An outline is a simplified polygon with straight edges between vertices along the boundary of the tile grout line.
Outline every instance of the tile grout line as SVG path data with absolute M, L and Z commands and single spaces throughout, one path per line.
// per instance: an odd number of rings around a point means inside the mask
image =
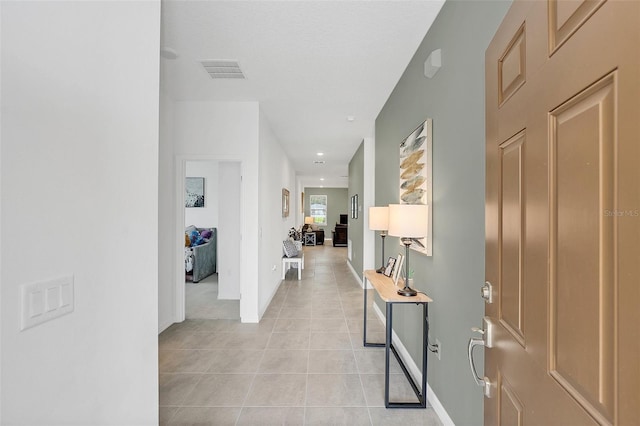
M 283 305 L 281 305 L 275 322 L 269 333 L 269 338 L 268 338 L 264 348 L 262 350 L 262 355 L 258 363 L 249 387 L 241 405 L 239 413 L 235 423 L 237 425 L 241 417 L 243 412 L 246 407 L 247 400 L 253 388 L 261 365 L 265 357 L 267 349 L 273 335 L 274 329 L 280 314 L 283 308 Z M 280 285 L 281 287 L 287 280 L 282 280 Z M 286 288 L 285 297 L 286 301 L 286 295 L 289 291 L 289 288 Z
M 310 318 L 309 333 L 309 340 L 307 348 L 307 366 L 305 386 L 305 393 L 303 405 L 303 425 L 307 425 L 307 411 L 309 388 L 309 378 L 310 380 L 309 374 L 310 368 L 311 342 L 312 331 L 311 330 L 311 320 Z M 313 275 L 315 279 L 315 260 L 314 258 Z M 311 317 L 313 317 L 313 303 L 311 306 Z
M 350 340 L 352 352 L 356 366 L 358 377 L 361 387 L 369 420 L 370 425 L 373 425 L 373 421 L 366 392 L 365 393 L 364 384 L 362 378 L 361 368 L 360 367 L 355 356 L 355 349 L 353 340 L 351 338 L 351 334 L 347 323 L 347 328 L 349 331 Z M 340 302 L 344 315 L 344 305 L 343 300 L 344 299 L 340 298 Z M 345 316 L 345 323 L 346 321 L 346 314 Z

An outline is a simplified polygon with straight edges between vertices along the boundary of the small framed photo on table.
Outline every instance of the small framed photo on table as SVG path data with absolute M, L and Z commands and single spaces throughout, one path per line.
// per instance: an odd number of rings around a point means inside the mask
M 402 269 L 404 261 L 404 255 L 400 254 L 398 254 L 397 260 L 396 260 L 393 272 L 393 278 L 392 276 L 395 285 L 397 286 L 402 273 Z
M 384 275 L 388 277 L 391 277 L 396 260 L 395 258 L 389 257 L 388 262 L 385 268 Z

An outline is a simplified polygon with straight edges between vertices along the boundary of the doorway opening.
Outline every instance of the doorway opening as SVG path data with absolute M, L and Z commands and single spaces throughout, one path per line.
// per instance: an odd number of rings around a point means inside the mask
M 179 211 L 177 223 L 181 233 L 178 245 L 181 253 L 185 251 L 176 276 L 176 286 L 177 316 L 179 321 L 186 319 L 240 319 L 240 269 L 241 189 L 241 162 L 235 161 L 195 158 L 187 158 L 178 160 L 177 167 Z

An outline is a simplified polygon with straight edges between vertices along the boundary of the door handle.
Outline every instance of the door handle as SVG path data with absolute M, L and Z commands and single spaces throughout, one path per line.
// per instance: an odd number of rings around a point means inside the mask
M 473 378 L 477 385 L 483 387 L 483 392 L 486 397 L 492 397 L 492 385 L 489 379 L 485 376 L 481 378 L 478 374 L 474 360 L 473 353 L 474 349 L 478 346 L 485 346 L 490 347 L 485 339 L 485 336 L 490 337 L 485 330 L 484 330 L 475 327 L 471 330 L 479 333 L 484 336 L 481 338 L 470 338 L 468 345 L 468 357 L 469 365 Z M 486 325 L 488 323 L 485 317 L 484 321 Z
M 468 356 L 469 364 L 471 371 L 474 380 L 478 386 L 485 386 L 485 380 L 478 375 L 473 356 L 473 351 L 475 347 L 480 346 L 484 346 L 485 342 L 483 338 L 470 338 L 468 345 Z

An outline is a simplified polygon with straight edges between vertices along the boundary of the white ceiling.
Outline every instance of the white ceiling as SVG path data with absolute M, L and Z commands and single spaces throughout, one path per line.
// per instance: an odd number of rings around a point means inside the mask
M 373 136 L 375 119 L 438 13 L 445 0 L 395 1 L 360 0 L 356 1 L 270 1 L 164 0 L 162 4 L 162 45 L 176 51 L 179 57 L 174 60 L 163 59 L 163 88 L 174 100 L 259 101 L 275 135 L 307 186 L 346 186 L 349 161 L 363 138 Z M 245 80 L 215 80 L 210 78 L 198 62 L 205 59 L 237 59 L 245 76 Z M 317 152 L 324 152 L 325 165 L 313 165 Z M 347 116 L 356 117 L 353 122 L 347 121 Z

